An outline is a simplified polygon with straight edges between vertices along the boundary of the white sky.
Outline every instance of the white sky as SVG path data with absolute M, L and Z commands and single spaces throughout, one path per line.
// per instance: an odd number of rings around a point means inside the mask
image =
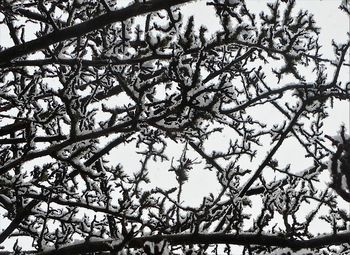
M 337 42 L 346 42 L 347 36 L 346 34 L 349 30 L 349 22 L 347 17 L 337 8 L 340 1 L 332 0 L 297 0 L 296 3 L 295 11 L 299 11 L 300 8 L 314 14 L 314 16 L 317 26 L 321 28 L 320 40 L 320 44 L 323 45 L 321 52 L 326 57 L 334 58 L 333 52 L 331 46 L 331 40 L 335 38 Z M 195 19 L 195 23 L 198 27 L 203 24 L 211 31 L 215 31 L 219 24 L 213 8 L 207 6 L 206 1 L 202 1 L 194 2 L 189 4 L 183 9 L 183 13 L 186 16 L 194 15 Z M 205 176 L 202 170 L 197 175 L 193 173 L 194 176 L 186 186 L 188 190 L 186 202 L 192 204 L 200 203 L 202 199 L 197 194 L 203 192 L 203 194 L 211 192 L 216 193 L 218 186 L 214 185 L 204 185 L 202 184 L 213 183 L 211 174 Z M 304 151 L 296 149 L 301 147 L 296 141 L 292 140 L 285 142 L 276 154 L 276 158 L 290 162 L 297 169 L 302 170 L 308 167 L 304 164 L 309 160 L 301 160 L 304 155 Z M 338 132 L 338 128 L 341 123 L 349 124 L 349 108 L 348 103 L 343 101 L 335 103 L 334 108 L 325 123 L 325 131 L 327 134 L 334 135 Z M 246 1 L 248 9 L 253 11 L 257 14 L 263 11 L 267 11 L 266 3 L 275 1 L 248 0 Z M 268 110 L 261 110 L 259 113 L 260 117 L 268 122 L 270 120 L 274 123 L 274 118 L 278 118 Z M 222 134 L 222 137 L 215 137 L 215 142 L 213 145 L 214 149 L 220 142 L 225 143 L 231 134 Z M 348 70 L 343 69 L 341 80 L 348 80 Z M 262 159 L 256 158 L 253 163 L 258 164 Z M 200 176 L 202 178 L 195 178 Z
M 331 46 L 331 40 L 335 38 L 337 42 L 345 42 L 347 38 L 346 34 L 349 30 L 349 22 L 347 16 L 337 9 L 340 1 L 336 0 L 297 0 L 296 10 L 300 8 L 309 10 L 309 12 L 314 14 L 317 26 L 321 27 L 320 42 L 324 46 L 321 50 L 325 57 L 333 58 L 333 52 Z M 184 204 L 193 206 L 197 205 L 202 201 L 202 197 L 210 193 L 217 193 L 219 189 L 216 179 L 215 172 L 211 172 L 201 169 L 203 165 L 198 165 L 196 169 L 191 171 L 189 180 L 184 186 L 184 193 L 186 195 Z M 204 24 L 211 31 L 215 31 L 218 25 L 218 20 L 212 8 L 207 6 L 205 0 L 201 0 L 186 5 L 183 9 L 184 16 L 194 15 L 196 25 Z M 299 148 L 299 144 L 292 140 L 281 147 L 275 156 L 283 162 L 292 162 L 294 168 L 302 170 L 307 168 L 306 163 L 307 159 L 303 160 L 304 151 L 294 148 Z M 337 132 L 340 124 L 345 123 L 349 128 L 349 106 L 348 102 L 336 102 L 334 108 L 325 123 L 325 129 L 327 133 L 334 136 Z M 148 168 L 151 181 L 163 187 L 172 187 L 176 186 L 176 181 L 173 173 L 168 172 L 170 161 L 166 164 L 158 164 L 157 162 L 150 164 Z M 115 149 L 109 156 L 111 163 L 116 161 L 124 165 L 124 169 L 139 169 L 139 162 L 135 158 L 135 151 L 133 147 Z M 246 0 L 248 8 L 256 13 L 267 10 L 266 3 L 272 1 L 252 0 Z M 11 40 L 3 26 L 0 26 L 0 45 L 10 45 Z M 229 132 L 216 136 L 213 146 L 219 146 L 232 136 Z M 169 146 L 170 153 L 177 159 L 181 152 L 183 145 L 174 143 Z M 269 111 L 261 111 L 259 114 L 267 120 L 275 116 Z M 31 249 L 31 243 L 26 239 L 20 239 L 24 249 Z M 264 155 L 262 154 L 252 162 L 252 166 L 259 165 Z M 6 241 L 2 244 L 7 248 L 11 248 L 15 239 Z M 348 70 L 343 70 L 342 77 L 344 81 L 349 80 Z M 0 231 L 9 223 L 0 218 Z M 194 152 L 192 157 L 199 157 Z M 169 175 L 174 177 L 169 180 Z M 32 24 L 28 22 L 28 27 Z M 317 228 L 320 226 L 313 226 Z

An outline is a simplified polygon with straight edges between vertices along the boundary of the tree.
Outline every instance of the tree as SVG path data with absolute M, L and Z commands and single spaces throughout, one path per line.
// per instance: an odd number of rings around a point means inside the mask
M 349 82 L 342 81 L 341 76 L 349 66 L 346 62 L 350 42 L 333 42 L 334 58 L 325 58 L 320 54 L 319 29 L 309 11 L 296 10 L 295 0 L 268 2 L 268 11 L 257 15 L 249 9 L 244 1 L 230 0 L 211 0 L 206 4 L 216 12 L 219 25 L 213 34 L 205 26 L 197 26 L 195 17 L 184 17 L 183 10 L 189 0 L 135 0 L 122 7 L 123 1 L 82 0 L 6 0 L 1 2 L 1 34 L 8 34 L 12 44 L 0 48 L 1 87 L 0 94 L 0 216 L 0 244 L 18 238 L 13 247 L 13 253 L 48 254 L 207 254 L 293 254 L 332 254 L 350 251 L 349 213 L 341 207 L 350 201 L 349 155 L 350 143 L 344 126 L 340 128 L 338 138 L 324 132 L 324 123 L 332 112 L 333 102 L 350 99 Z M 186 188 L 194 172 L 211 173 L 220 190 L 205 196 L 197 207 L 185 204 Z M 278 151 L 290 141 L 299 143 L 304 169 L 294 169 L 278 157 Z M 165 183 L 154 183 L 149 176 L 151 171 L 171 175 L 170 187 L 164 188 Z M 328 232 L 320 236 L 312 230 L 312 224 L 327 225 Z M 132 150 L 137 156 L 130 158 L 133 168 L 119 163 Z M 32 241 L 32 250 L 21 249 L 20 240 L 27 237 Z M 340 12 L 350 14 L 350 6 L 345 0 L 340 6 Z M 261 111 L 274 112 L 274 119 L 267 120 L 261 117 Z M 225 143 L 216 141 L 224 137 Z

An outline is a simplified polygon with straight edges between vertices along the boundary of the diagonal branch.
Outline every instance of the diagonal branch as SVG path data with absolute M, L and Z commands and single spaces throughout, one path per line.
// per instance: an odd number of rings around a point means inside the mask
M 301 115 L 305 108 L 305 103 L 303 103 L 299 110 L 295 115 L 286 129 L 281 135 L 281 136 L 277 143 L 269 153 L 262 163 L 251 178 L 248 181 L 243 188 L 239 194 L 239 197 L 243 197 L 255 181 L 260 175 L 264 168 L 267 166 L 274 155 L 287 137 L 290 132 L 291 132 L 299 117 Z
M 84 163 L 85 166 L 89 166 L 93 164 L 93 163 L 104 155 L 108 153 L 114 148 L 127 140 L 132 134 L 133 133 L 128 133 L 124 135 L 122 135 L 120 136 L 106 145 L 105 147 L 94 154 Z
M 84 134 L 77 136 L 73 139 L 71 138 L 60 143 L 51 146 L 43 150 L 33 151 L 23 155 L 22 157 L 15 159 L 0 167 L 0 176 L 15 167 L 21 164 L 30 160 L 45 156 L 50 155 L 68 146 L 77 142 L 97 138 L 102 136 L 106 136 L 112 133 L 125 132 L 131 132 L 133 129 L 129 127 L 134 121 L 130 121 L 128 122 L 122 123 L 108 128 L 99 130 L 94 132 Z
M 138 16 L 147 13 L 169 8 L 172 6 L 188 2 L 193 0 L 152 0 L 145 3 L 136 2 L 128 7 L 118 10 L 109 12 L 98 17 L 64 29 L 50 33 L 46 35 L 19 45 L 17 45 L 0 52 L 0 63 L 5 63 L 17 58 L 41 49 L 44 49 L 53 44 L 66 40 L 82 36 L 88 33 L 101 28 L 111 23 L 124 21 L 132 17 Z
M 34 208 L 39 202 L 35 200 L 31 200 L 25 207 L 20 210 L 19 211 L 16 216 L 5 230 L 1 233 L 0 234 L 0 244 L 7 239 L 7 238 L 18 226 L 23 220 L 25 218 L 30 215 L 32 208 Z

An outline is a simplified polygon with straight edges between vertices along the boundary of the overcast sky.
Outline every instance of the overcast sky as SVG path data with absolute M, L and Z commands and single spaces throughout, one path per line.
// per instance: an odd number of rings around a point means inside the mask
M 333 58 L 333 52 L 331 46 L 331 40 L 335 38 L 337 42 L 344 42 L 348 39 L 346 34 L 349 30 L 349 19 L 338 8 L 340 1 L 336 0 L 297 0 L 296 9 L 306 9 L 315 15 L 316 24 L 321 28 L 320 41 L 323 46 L 321 50 L 325 57 Z M 217 193 L 219 189 L 214 172 L 204 171 L 201 169 L 205 165 L 197 165 L 196 171 L 191 171 L 189 181 L 184 185 L 185 204 L 194 206 L 198 204 L 202 201 L 202 197 L 210 192 Z M 198 26 L 202 24 L 209 28 L 209 31 L 215 31 L 218 26 L 218 19 L 211 7 L 206 6 L 206 1 L 202 0 L 185 5 L 183 9 L 184 16 L 194 15 L 195 19 L 195 24 Z M 339 126 L 342 122 L 349 126 L 349 110 L 348 103 L 344 102 L 340 103 L 336 102 L 330 116 L 325 124 L 325 130 L 332 135 L 336 134 Z M 169 173 L 164 168 L 164 164 L 160 164 L 156 162 L 149 165 L 151 181 L 165 187 L 172 187 L 176 186 L 176 182 L 175 178 L 169 179 Z M 304 152 L 300 150 L 294 150 L 292 156 L 290 150 L 295 148 L 296 144 L 292 141 L 283 146 L 276 156 L 286 161 L 293 161 L 294 167 L 301 170 L 305 168 L 305 161 L 300 161 L 299 159 L 303 157 Z M 115 150 L 109 156 L 111 161 L 116 158 L 127 169 L 131 169 L 140 163 L 135 158 L 135 153 L 134 148 L 119 148 Z M 249 9 L 258 14 L 263 10 L 267 10 L 266 3 L 272 1 L 254 0 L 247 0 L 246 2 Z M 10 45 L 10 40 L 7 29 L 0 25 L 0 45 Z M 181 144 L 172 144 L 169 148 L 171 154 L 175 156 L 179 156 L 183 147 Z M 231 135 L 226 133 L 215 136 L 215 146 L 220 145 L 220 142 L 225 142 Z M 342 72 L 342 80 L 348 80 L 348 70 Z M 6 248 L 12 247 L 14 240 L 4 242 Z M 264 118 L 275 118 L 271 112 L 266 112 Z M 31 248 L 31 243 L 21 243 L 25 249 Z M 251 165 L 259 165 L 261 159 L 257 158 Z M 0 229 L 4 227 L 0 221 Z M 31 27 L 31 22 L 26 25 Z M 293 157 L 299 160 L 293 160 Z

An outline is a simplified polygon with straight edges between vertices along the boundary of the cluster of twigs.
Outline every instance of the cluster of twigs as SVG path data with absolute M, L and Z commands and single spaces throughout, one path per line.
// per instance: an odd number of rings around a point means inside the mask
M 269 11 L 256 16 L 242 0 L 213 0 L 206 4 L 216 12 L 220 25 L 215 33 L 210 34 L 207 28 L 195 23 L 195 17 L 184 18 L 182 12 L 186 0 L 161 0 L 135 1 L 126 7 L 119 7 L 115 1 L 99 0 L 37 0 L 7 0 L 0 3 L 0 23 L 9 32 L 10 44 L 0 50 L 0 223 L 0 244 L 14 238 L 31 237 L 33 250 L 23 250 L 17 241 L 12 250 L 1 254 L 94 254 L 176 254 L 235 253 L 235 244 L 243 247 L 242 254 L 271 254 L 276 251 L 305 250 L 305 254 L 327 254 L 349 250 L 348 243 L 350 233 L 345 231 L 350 219 L 348 214 L 339 208 L 337 196 L 331 189 L 319 187 L 320 177 L 331 160 L 332 187 L 345 201 L 350 201 L 348 185 L 349 145 L 345 139 L 334 152 L 325 138 L 323 126 L 334 100 L 349 100 L 349 83 L 340 82 L 350 42 L 334 43 L 335 59 L 324 59 L 319 52 L 318 29 L 310 12 L 294 10 L 295 0 L 267 4 Z M 192 171 L 214 172 L 221 191 L 204 197 L 198 206 L 185 206 L 184 186 L 188 183 Z M 278 161 L 277 152 L 290 139 L 295 139 L 312 163 L 296 172 Z M 162 188 L 160 184 L 151 182 L 149 175 L 154 163 L 168 165 L 167 169 L 178 185 L 168 189 Z M 126 147 L 132 147 L 137 153 L 134 169 L 128 169 L 119 162 Z M 317 237 L 310 229 L 314 221 L 325 221 L 333 232 Z M 269 109 L 278 116 L 271 125 L 257 113 L 261 109 Z M 169 155 L 169 147 L 175 144 L 184 150 L 178 158 Z M 228 136 L 227 144 L 218 144 L 212 139 L 219 136 Z M 272 181 L 265 176 L 265 171 L 280 176 Z M 349 14 L 349 6 L 344 3 L 340 8 Z M 267 154 L 261 161 L 256 157 L 262 151 Z M 306 78 L 301 69 L 315 75 Z M 246 166 L 250 160 L 256 165 L 256 169 Z M 319 214 L 321 207 L 329 214 Z M 342 185 L 345 177 L 347 186 Z

